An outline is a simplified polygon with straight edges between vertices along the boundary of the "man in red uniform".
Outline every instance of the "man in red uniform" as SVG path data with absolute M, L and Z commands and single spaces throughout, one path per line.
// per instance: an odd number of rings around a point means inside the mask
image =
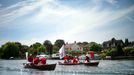
M 28 57 L 28 62 L 33 63 L 33 57 L 31 53 Z
M 46 58 L 44 57 L 42 58 L 41 59 L 41 64 L 46 64 Z
M 69 58 L 67 54 L 65 57 L 64 55 L 64 63 L 68 63 L 69 59 L 68 61 Z
M 89 59 L 90 59 L 87 54 L 85 58 L 85 63 L 90 62 Z
M 39 62 L 39 57 L 35 57 L 34 60 L 34 64 L 36 64 L 36 66 Z
M 72 61 L 72 63 L 78 63 L 78 61 L 77 56 L 75 56 Z

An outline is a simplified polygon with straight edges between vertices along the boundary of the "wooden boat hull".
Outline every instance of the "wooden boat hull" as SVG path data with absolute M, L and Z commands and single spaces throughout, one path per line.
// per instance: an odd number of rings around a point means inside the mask
M 87 63 L 84 63 L 84 65 L 89 66 L 98 66 L 99 62 L 91 62 Z
M 84 63 L 66 63 L 58 62 L 60 66 L 61 65 L 80 65 Z
M 24 64 L 24 68 L 28 68 L 41 70 L 55 70 L 56 64 L 50 64 L 40 65 L 36 65 L 32 64 L 32 65 L 24 63 L 23 66 Z

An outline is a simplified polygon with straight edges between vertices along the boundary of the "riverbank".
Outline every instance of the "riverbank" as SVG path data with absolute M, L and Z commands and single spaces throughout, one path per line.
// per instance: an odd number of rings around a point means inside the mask
M 125 60 L 123 59 L 128 60 L 134 60 L 134 56 L 118 56 L 111 59 L 116 60 L 120 60 L 122 59 Z

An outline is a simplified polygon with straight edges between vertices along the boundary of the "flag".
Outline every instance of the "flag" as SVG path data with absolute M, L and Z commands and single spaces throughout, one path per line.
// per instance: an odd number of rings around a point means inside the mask
M 90 51 L 90 55 L 93 60 L 94 58 L 94 52 L 92 51 Z
M 59 54 L 61 60 L 65 55 L 65 49 L 63 44 L 59 51 Z

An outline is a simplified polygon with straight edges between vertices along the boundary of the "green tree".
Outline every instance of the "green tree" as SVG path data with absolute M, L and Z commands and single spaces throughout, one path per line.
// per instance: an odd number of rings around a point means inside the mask
M 117 55 L 120 56 L 124 55 L 124 53 L 122 48 L 119 44 L 117 47 Z
M 123 49 L 125 56 L 134 56 L 134 48 L 128 47 L 127 47 Z
M 44 53 L 46 53 L 46 49 L 45 48 L 41 43 L 37 42 L 32 45 L 30 47 L 28 51 L 30 53 L 34 55 L 37 55 L 43 52 Z
M 29 47 L 32 47 L 36 49 L 42 45 L 38 42 L 35 43 Z
M 1 47 L 0 48 L 0 59 L 2 57 L 3 53 L 3 51 Z
M 79 50 L 71 50 L 67 51 L 68 54 L 74 56 L 76 56 L 80 54 L 82 52 Z
M 56 40 L 54 44 L 53 51 L 54 53 L 58 53 L 59 50 L 62 46 L 63 45 L 65 44 L 64 40 L 60 39 Z
M 53 48 L 53 53 L 58 53 L 60 48 L 54 45 Z
M 65 44 L 64 40 L 60 39 L 56 40 L 54 45 L 58 47 L 59 48 L 61 48 L 63 44 Z
M 43 53 L 47 54 L 47 52 L 44 46 L 42 45 L 40 45 L 37 49 L 39 53 Z
M 125 46 L 128 46 L 129 44 L 129 43 L 128 39 L 125 39 Z
M 19 55 L 21 58 L 25 58 L 25 52 L 27 52 L 29 48 L 30 47 L 26 45 L 22 45 L 20 51 L 19 50 Z
M 47 40 L 46 41 L 45 40 L 43 44 L 46 48 L 48 53 L 49 53 L 50 57 L 52 57 L 53 47 L 52 43 L 50 42 L 52 41 Z
M 86 45 L 88 44 L 88 42 L 84 42 L 81 44 Z
M 100 44 L 94 43 L 92 43 L 90 47 L 90 49 L 91 51 L 100 52 L 102 48 Z
M 25 53 L 28 49 L 29 47 L 27 45 L 23 45 L 19 42 L 15 42 L 15 43 L 19 48 L 19 56 L 20 58 L 24 58 L 25 57 Z
M 2 58 L 7 59 L 11 58 L 9 57 L 13 57 L 17 58 L 19 53 L 19 46 L 14 43 L 16 42 L 7 42 L 6 44 L 2 45 L 1 50 L 2 48 L 3 53 Z

